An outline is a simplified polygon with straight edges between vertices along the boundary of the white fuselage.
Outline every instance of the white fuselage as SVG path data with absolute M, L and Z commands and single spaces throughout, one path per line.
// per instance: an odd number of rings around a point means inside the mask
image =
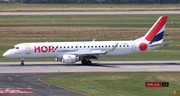
M 140 52 L 139 45 L 143 42 L 135 41 L 87 41 L 85 42 L 49 42 L 31 43 L 23 43 L 15 45 L 15 48 L 11 49 L 10 49 L 6 52 L 3 54 L 5 55 L 9 58 L 62 58 L 64 54 L 67 54 L 76 52 L 80 53 L 87 52 L 106 51 L 108 51 L 115 47 L 117 43 L 117 46 L 114 51 L 109 52 L 105 55 L 103 56 L 118 56 L 130 54 Z M 147 50 L 150 49 L 154 49 L 162 46 L 157 46 L 155 47 L 148 47 Z M 16 48 L 17 47 L 19 48 Z

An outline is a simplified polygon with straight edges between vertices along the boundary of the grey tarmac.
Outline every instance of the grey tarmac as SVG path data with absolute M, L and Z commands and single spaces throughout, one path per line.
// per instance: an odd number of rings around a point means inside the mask
M 74 64 L 66 64 L 59 62 L 55 62 L 55 61 L 53 62 L 25 62 L 25 64 L 24 66 L 20 66 L 20 62 L 0 62 L 0 73 L 40 73 L 45 73 L 71 72 L 152 72 L 157 71 L 155 72 L 168 71 L 180 71 L 180 61 L 93 61 L 93 64 L 91 65 L 83 65 L 79 62 L 78 62 Z
M 121 15 L 126 14 L 180 14 L 180 11 L 107 11 L 103 12 L 101 11 L 99 12 L 0 12 L 0 15 L 119 15 L 123 14 Z
M 70 74 L 68 73 L 20 73 L 22 74 L 15 73 L 11 73 L 5 74 L 7 73 L 4 73 L 0 74 L 0 96 L 87 96 L 87 95 L 73 91 L 64 88 L 58 87 L 53 85 L 47 86 L 48 84 L 44 82 L 40 81 L 39 82 L 39 78 L 45 77 L 46 76 L 61 75 Z M 13 92 L 17 92 L 13 90 L 33 91 L 32 92 L 34 93 L 2 93 L 2 90 L 5 90 L 5 92 L 9 92 L 7 91 Z
M 35 93 L 30 94 L 22 93 L 16 93 L 8 94 L 8 96 L 29 96 L 27 95 L 36 96 L 86 96 L 86 94 L 80 93 L 66 89 L 52 85 L 48 88 L 47 87 L 47 83 L 40 81 L 39 82 L 39 78 L 45 77 L 45 76 L 62 75 L 79 73 L 90 72 L 158 72 L 167 71 L 171 72 L 174 71 L 179 72 L 180 70 L 180 61 L 93 61 L 93 65 L 81 65 L 80 61 L 74 64 L 64 64 L 60 62 L 25 62 L 25 65 L 23 66 L 20 65 L 20 62 L 0 62 L 0 91 L 3 90 L 14 90 L 18 89 L 23 90 L 30 90 Z M 4 94 L 0 93 L 0 96 L 7 96 L 7 94 Z

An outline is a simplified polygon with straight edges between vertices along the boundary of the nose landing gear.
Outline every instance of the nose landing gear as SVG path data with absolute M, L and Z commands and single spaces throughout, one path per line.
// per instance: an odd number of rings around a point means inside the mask
M 24 58 L 20 58 L 21 62 L 21 66 L 24 66 Z

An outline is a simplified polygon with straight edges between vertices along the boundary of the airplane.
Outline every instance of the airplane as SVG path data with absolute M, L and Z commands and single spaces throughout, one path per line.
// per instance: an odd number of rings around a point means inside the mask
M 21 61 L 21 65 L 24 65 L 24 59 L 27 58 L 55 58 L 55 60 L 60 62 L 67 63 L 75 63 L 79 61 L 83 64 L 91 64 L 93 63 L 89 60 L 92 59 L 97 59 L 104 56 L 121 56 L 136 53 L 154 49 L 167 46 L 172 42 L 170 41 L 163 42 L 163 37 L 165 29 L 167 18 L 167 16 L 160 16 L 159 18 L 144 36 L 140 38 L 134 40 L 126 41 L 95 41 L 95 39 L 92 41 L 71 42 L 44 42 L 26 43 L 22 43 L 15 45 L 10 49 L 3 54 L 4 57 L 9 58 L 19 58 Z

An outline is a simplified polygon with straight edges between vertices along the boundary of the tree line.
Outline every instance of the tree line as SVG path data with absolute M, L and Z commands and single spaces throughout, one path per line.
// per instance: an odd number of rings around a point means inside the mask
M 38 4 L 179 4 L 180 2 L 180 0 L 12 0 L 10 1 L 14 1 L 22 3 Z

